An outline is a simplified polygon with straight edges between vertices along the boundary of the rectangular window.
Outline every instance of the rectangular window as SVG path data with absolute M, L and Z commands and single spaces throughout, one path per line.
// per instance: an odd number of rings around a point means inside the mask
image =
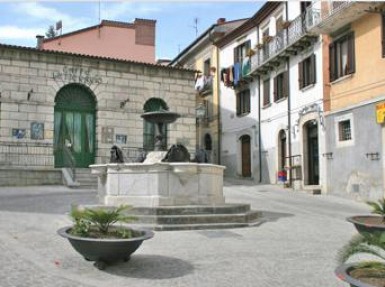
M 247 54 L 251 47 L 251 43 L 250 40 L 249 40 L 234 48 L 234 63 L 242 63 L 245 57 L 246 59 L 247 55 Z
M 302 89 L 308 86 L 316 83 L 316 64 L 315 60 L 316 58 L 315 53 L 298 64 L 299 82 L 299 88 Z
M 346 120 L 344 120 L 339 122 L 338 124 L 339 136 L 339 141 L 347 141 L 352 140 L 352 135 L 351 130 L 350 119 Z
M 330 59 L 330 81 L 333 81 L 341 77 L 351 74 L 355 73 L 355 63 L 354 34 L 355 33 L 351 32 L 346 35 L 339 38 L 332 42 L 329 47 Z
M 288 84 L 288 72 L 286 71 L 281 73 L 274 78 L 274 100 L 275 102 L 280 100 L 281 99 L 288 97 L 288 91 L 289 93 Z
M 206 61 L 205 59 L 204 66 L 204 70 L 203 72 L 205 76 L 210 76 L 211 61 L 212 60 L 208 59 Z
M 237 92 L 236 99 L 236 112 L 237 116 L 241 116 L 250 113 L 250 90 L 245 90 L 238 93 Z
M 270 104 L 270 79 L 267 79 L 263 81 L 263 106 L 266 106 Z

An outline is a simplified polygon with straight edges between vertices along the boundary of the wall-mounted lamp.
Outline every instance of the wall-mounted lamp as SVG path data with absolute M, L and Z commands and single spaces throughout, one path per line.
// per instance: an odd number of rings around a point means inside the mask
M 127 99 L 121 102 L 120 103 L 120 108 L 124 108 L 126 104 L 126 103 L 130 101 L 128 97 Z
M 378 152 L 374 152 L 376 153 L 366 153 L 366 157 L 371 160 L 379 160 L 380 158 L 380 156 Z
M 29 101 L 31 97 L 34 92 L 32 88 L 28 93 L 27 96 L 27 100 Z
M 333 153 L 331 152 L 326 152 L 328 153 L 324 153 L 321 155 L 327 159 L 333 159 Z

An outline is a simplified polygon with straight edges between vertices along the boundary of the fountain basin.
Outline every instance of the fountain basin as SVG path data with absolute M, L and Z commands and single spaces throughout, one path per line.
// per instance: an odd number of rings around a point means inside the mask
M 114 205 L 127 204 L 136 207 L 184 206 L 189 205 L 216 205 L 225 203 L 225 199 L 223 195 L 223 174 L 225 167 L 220 165 L 191 163 L 181 163 L 120 163 L 96 164 L 90 166 L 92 173 L 98 176 L 98 191 L 100 203 L 106 205 Z

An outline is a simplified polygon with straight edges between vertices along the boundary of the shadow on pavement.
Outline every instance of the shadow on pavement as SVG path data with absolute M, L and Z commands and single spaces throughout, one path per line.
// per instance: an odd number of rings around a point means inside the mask
M 295 214 L 286 213 L 282 213 L 267 211 L 261 211 L 263 210 L 259 211 L 262 213 L 260 220 L 260 224 L 258 225 L 261 225 L 268 222 L 275 222 L 282 218 L 295 216 L 293 215 Z
M 176 258 L 157 255 L 134 255 L 128 263 L 122 264 L 110 265 L 103 271 L 115 275 L 133 278 L 152 279 L 167 279 L 181 277 L 193 272 L 194 266 L 187 262 L 183 260 Z

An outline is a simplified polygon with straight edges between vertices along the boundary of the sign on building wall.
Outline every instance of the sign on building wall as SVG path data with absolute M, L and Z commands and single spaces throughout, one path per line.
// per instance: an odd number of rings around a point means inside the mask
M 377 123 L 381 124 L 385 122 L 385 102 L 383 102 L 376 105 L 376 117 Z
M 114 128 L 110 127 L 102 127 L 102 142 L 105 143 L 114 143 Z
M 39 140 L 44 139 L 44 123 L 38 122 L 32 122 L 31 125 L 31 139 Z

